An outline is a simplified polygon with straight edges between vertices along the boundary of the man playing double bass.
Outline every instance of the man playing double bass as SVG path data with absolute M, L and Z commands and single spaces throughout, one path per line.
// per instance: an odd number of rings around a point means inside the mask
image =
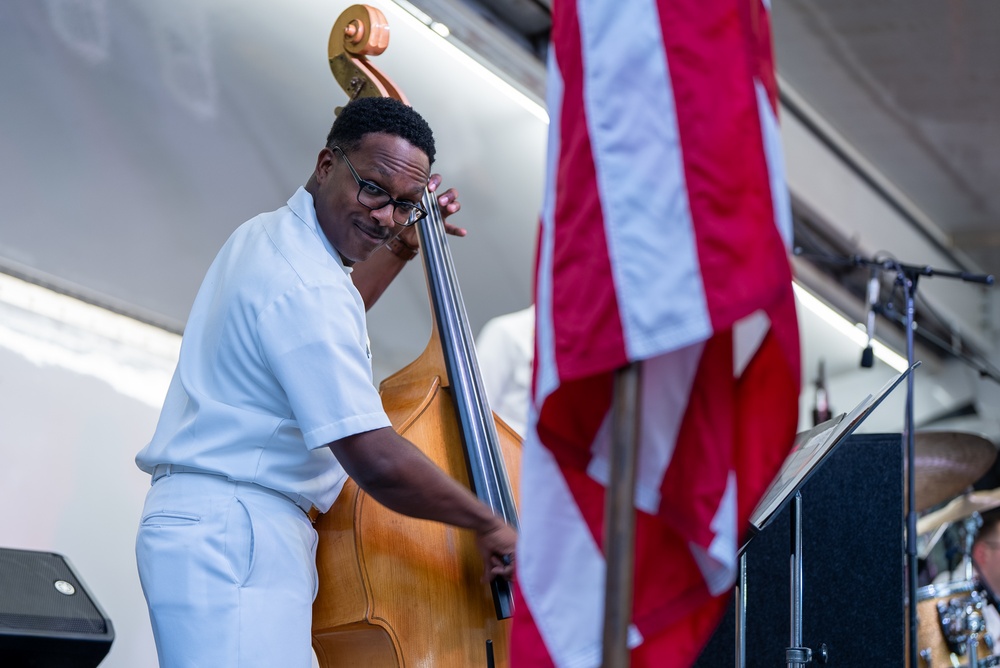
M 365 312 L 417 250 L 414 225 L 426 214 L 419 205 L 425 186 L 435 191 L 441 180 L 429 174 L 434 155 L 433 134 L 423 118 L 405 104 L 389 98 L 363 98 L 348 103 L 336 119 L 310 178 L 279 210 L 252 218 L 233 233 L 207 272 L 187 322 L 178 363 L 153 438 L 135 460 L 152 478 L 136 541 L 138 569 L 149 609 L 161 667 L 311 666 L 311 611 L 318 584 L 315 560 L 317 537 L 309 516 L 331 507 L 349 474 L 367 494 L 396 512 L 474 530 L 485 565 L 485 578 L 512 578 L 516 533 L 479 500 L 393 431 L 372 381 Z M 456 192 L 452 188 L 437 197 L 445 215 L 459 210 Z M 449 225 L 449 232 L 461 235 L 465 231 Z

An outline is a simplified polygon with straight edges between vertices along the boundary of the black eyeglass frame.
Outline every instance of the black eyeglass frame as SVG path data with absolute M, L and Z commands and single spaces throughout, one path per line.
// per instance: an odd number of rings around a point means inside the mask
M 404 227 L 410 227 L 429 215 L 421 206 L 414 203 L 396 200 L 384 189 L 371 181 L 361 178 L 346 155 L 343 149 L 335 145 L 331 150 L 339 152 L 349 169 L 358 186 L 357 201 L 370 210 L 381 209 L 391 203 L 393 207 L 393 220 L 395 224 Z M 369 198 L 374 198 L 378 201 L 385 200 L 382 204 L 378 205 L 369 204 L 362 200 L 362 195 L 367 192 Z M 398 221 L 397 214 L 401 212 L 400 206 L 411 211 L 404 222 Z

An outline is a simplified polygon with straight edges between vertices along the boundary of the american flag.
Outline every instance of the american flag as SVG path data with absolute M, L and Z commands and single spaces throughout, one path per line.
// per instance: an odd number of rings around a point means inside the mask
M 788 254 L 792 226 L 777 123 L 777 96 L 767 2 L 759 0 L 555 0 L 548 69 L 550 127 L 546 186 L 537 256 L 535 355 L 530 425 L 523 445 L 516 601 L 511 666 L 596 666 L 600 664 L 604 606 L 604 491 L 609 465 L 613 371 L 633 361 L 642 361 L 641 437 L 636 482 L 635 592 L 629 638 L 632 666 L 685 666 L 693 663 L 720 619 L 736 574 L 738 545 L 752 511 L 791 448 L 797 424 L 800 371 L 798 332 Z

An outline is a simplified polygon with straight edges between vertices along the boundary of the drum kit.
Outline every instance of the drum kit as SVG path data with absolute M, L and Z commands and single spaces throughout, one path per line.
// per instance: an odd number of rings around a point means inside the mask
M 929 583 L 916 591 L 918 665 L 922 668 L 950 668 L 954 667 L 987 668 L 1000 666 L 1000 647 L 994 647 L 993 635 L 1000 635 L 1000 628 L 988 628 L 987 618 L 1000 619 L 986 609 L 996 602 L 988 585 L 975 571 L 972 556 L 972 549 L 978 529 L 982 524 L 981 513 L 1000 507 L 1000 488 L 973 492 L 971 487 L 990 470 L 997 458 L 997 448 L 990 440 L 970 433 L 925 431 L 915 433 L 915 506 L 920 516 L 917 522 L 918 554 L 926 570 L 925 578 L 936 575 L 934 565 L 943 562 L 947 566 Z

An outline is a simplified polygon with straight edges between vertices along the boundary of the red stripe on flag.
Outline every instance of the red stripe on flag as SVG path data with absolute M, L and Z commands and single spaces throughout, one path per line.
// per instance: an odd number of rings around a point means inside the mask
M 730 329 L 711 338 L 704 347 L 670 464 L 662 481 L 660 515 L 663 521 L 687 540 L 707 548 L 715 537 L 711 524 L 726 488 L 729 473 L 732 469 L 732 453 L 738 425 L 734 424 L 733 336 Z
M 644 643 L 630 653 L 630 668 L 686 668 L 692 665 L 704 648 L 718 624 L 731 597 L 725 596 L 706 600 L 688 615 L 675 621 L 657 635 L 647 637 Z
M 569 467 L 586 470 L 591 458 L 590 448 L 611 404 L 613 391 L 613 373 L 603 373 L 563 384 L 547 398 L 541 409 L 537 427 L 539 438 L 552 453 L 561 467 Z
M 773 113 L 777 119 L 778 113 L 778 100 L 779 90 L 774 59 L 772 38 L 769 13 L 761 0 L 750 0 L 750 2 L 740 3 L 741 15 L 746 27 L 745 34 L 747 38 L 749 54 L 749 62 L 752 68 L 750 75 L 757 78 L 766 91 Z
M 736 411 L 739 428 L 739 439 L 733 463 L 738 475 L 738 525 L 741 529 L 748 526 L 750 515 L 779 470 L 792 445 L 798 422 L 797 409 L 800 390 L 800 360 L 798 332 L 793 291 L 789 283 L 787 293 L 770 311 L 771 328 L 757 352 L 738 380 Z
M 552 43 L 565 85 L 558 123 L 560 128 L 560 150 L 556 178 L 552 267 L 552 300 L 556 361 L 561 380 L 570 380 L 624 365 L 627 361 L 618 303 L 607 244 L 600 198 L 584 102 L 584 77 L 579 26 L 575 3 L 565 2 L 553 16 Z
M 752 75 L 758 67 L 749 63 L 738 0 L 708 2 L 701 0 L 678 0 L 658 3 L 684 159 L 684 171 L 706 299 L 714 332 L 726 329 L 770 299 L 774 284 L 790 281 L 787 263 L 761 263 L 760 258 L 783 257 L 785 252 L 780 236 L 775 228 L 768 173 Z
M 510 653 L 510 663 L 511 667 L 522 666 L 529 666 L 533 668 L 555 668 L 555 667 L 520 588 L 515 581 L 513 585 L 514 603 L 514 621 L 511 632 Z
M 702 605 L 711 597 L 705 586 L 699 569 L 685 540 L 675 532 L 666 530 L 658 517 L 639 511 L 636 515 L 635 540 L 635 558 L 633 610 L 633 622 L 645 637 L 654 637 Z

